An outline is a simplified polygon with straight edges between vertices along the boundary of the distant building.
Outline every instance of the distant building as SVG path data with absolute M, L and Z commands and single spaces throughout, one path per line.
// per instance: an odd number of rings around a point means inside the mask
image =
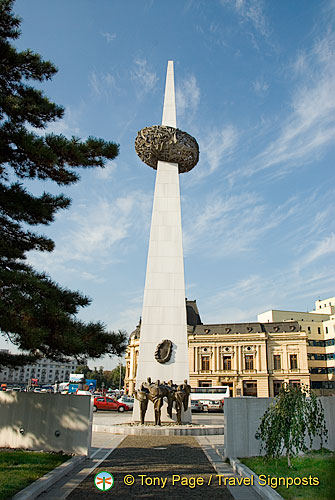
M 204 386 L 229 385 L 232 397 L 241 395 L 265 397 L 277 395 L 282 383 L 303 384 L 309 385 L 312 378 L 314 389 L 322 389 L 323 395 L 334 391 L 335 386 L 334 377 L 334 315 L 335 298 L 317 302 L 316 311 L 309 313 L 293 313 L 289 311 L 269 311 L 258 316 L 258 322 L 214 324 L 202 324 L 196 302 L 186 300 L 190 379 L 192 387 Z M 130 394 L 135 390 L 137 362 L 139 348 L 140 322 L 130 336 L 126 357 L 126 367 L 125 388 Z
M 301 330 L 306 332 L 308 345 L 307 351 L 308 355 L 308 363 L 311 380 L 311 388 L 321 390 L 325 394 L 330 391 L 335 392 L 335 296 L 324 300 L 317 300 L 313 311 L 307 312 L 271 310 L 258 315 L 258 321 L 267 322 L 280 321 L 289 322 L 294 321 L 298 322 Z
M 61 382 L 65 382 L 69 380 L 69 375 L 75 371 L 79 363 L 75 360 L 64 363 L 53 361 L 44 358 L 31 365 L 25 365 L 21 367 L 13 368 L 3 367 L 0 371 L 0 379 L 1 383 L 14 384 L 20 384 L 18 385 L 28 384 L 31 379 L 34 378 L 38 379 L 38 384 L 55 384 L 56 381 Z M 2 350 L 8 353 L 8 350 Z

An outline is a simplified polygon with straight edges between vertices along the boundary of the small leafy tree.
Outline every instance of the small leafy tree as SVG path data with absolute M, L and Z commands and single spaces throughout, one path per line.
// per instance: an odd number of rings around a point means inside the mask
M 323 408 L 321 402 L 307 386 L 295 386 L 287 384 L 283 384 L 275 400 L 266 411 L 262 418 L 258 431 L 261 441 L 261 451 L 265 449 L 265 454 L 267 458 L 277 458 L 283 454 L 287 455 L 288 467 L 291 467 L 291 458 L 299 453 L 299 451 L 307 452 L 312 446 L 313 440 L 316 436 L 320 438 L 322 449 L 324 441 L 327 441 L 328 432 L 326 425 Z M 305 441 L 307 434 L 310 441 L 310 447 L 308 448 Z

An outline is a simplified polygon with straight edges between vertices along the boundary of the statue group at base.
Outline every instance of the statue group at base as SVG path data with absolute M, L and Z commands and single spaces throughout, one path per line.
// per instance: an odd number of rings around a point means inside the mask
M 140 406 L 140 412 L 141 424 L 144 424 L 145 416 L 149 401 L 153 402 L 155 415 L 155 425 L 161 425 L 161 409 L 166 397 L 168 406 L 167 411 L 170 418 L 172 419 L 172 410 L 174 405 L 177 415 L 177 423 L 181 426 L 181 418 L 182 408 L 185 412 L 188 408 L 189 398 L 191 391 L 191 386 L 184 379 L 184 383 L 179 385 L 175 384 L 171 379 L 168 383 L 164 382 L 162 383 L 158 380 L 154 383 L 151 382 L 151 378 L 149 377 L 146 382 L 142 383 L 139 390 L 135 391 L 134 395 L 139 402 Z

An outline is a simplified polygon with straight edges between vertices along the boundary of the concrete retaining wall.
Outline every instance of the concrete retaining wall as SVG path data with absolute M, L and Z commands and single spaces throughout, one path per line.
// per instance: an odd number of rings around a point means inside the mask
M 261 442 L 255 438 L 255 434 L 259 426 L 261 418 L 274 398 L 263 398 L 240 397 L 236 398 L 225 398 L 225 435 L 224 444 L 225 456 L 232 457 L 247 457 L 260 455 L 260 450 Z M 328 430 L 328 442 L 323 444 L 327 449 L 335 450 L 335 397 L 320 397 L 325 413 L 326 423 Z M 318 439 L 313 439 L 313 448 L 317 449 L 321 446 Z
M 4 392 L 0 392 L 0 447 L 17 448 L 48 451 L 62 451 L 79 455 L 88 455 L 91 441 L 92 413 L 90 396 L 73 396 L 57 394 L 51 394 Z

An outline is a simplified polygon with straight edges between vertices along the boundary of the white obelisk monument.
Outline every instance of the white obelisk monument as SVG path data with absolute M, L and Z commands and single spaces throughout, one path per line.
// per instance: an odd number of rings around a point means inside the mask
M 136 389 L 150 377 L 152 381 L 168 382 L 171 378 L 175 384 L 182 384 L 185 379 L 189 380 L 189 371 L 183 254 L 179 178 L 179 172 L 185 172 L 191 169 L 198 160 L 198 153 L 194 149 L 195 140 L 187 134 L 176 129 L 176 115 L 173 61 L 169 61 L 167 71 L 162 126 L 149 127 L 139 132 L 140 140 L 144 145 L 143 149 L 135 143 L 136 150 L 141 159 L 157 170 L 148 254 L 140 336 L 140 343 L 136 382 Z M 165 340 L 172 341 L 171 357 L 165 362 L 157 361 L 157 348 Z M 145 420 L 154 421 L 153 405 L 149 402 Z M 136 400 L 132 419 L 139 421 L 139 404 Z M 162 150 L 164 158 L 180 159 L 180 163 L 158 160 Z M 189 409 L 182 416 L 182 422 L 191 422 L 191 413 Z M 162 421 L 171 421 L 166 414 L 166 403 L 162 409 Z M 149 152 L 150 160 L 146 162 L 145 155 Z M 181 170 L 180 165 L 183 161 L 187 163 Z M 166 140 L 165 134 L 170 134 L 170 139 Z M 180 142 L 178 134 L 183 138 Z

